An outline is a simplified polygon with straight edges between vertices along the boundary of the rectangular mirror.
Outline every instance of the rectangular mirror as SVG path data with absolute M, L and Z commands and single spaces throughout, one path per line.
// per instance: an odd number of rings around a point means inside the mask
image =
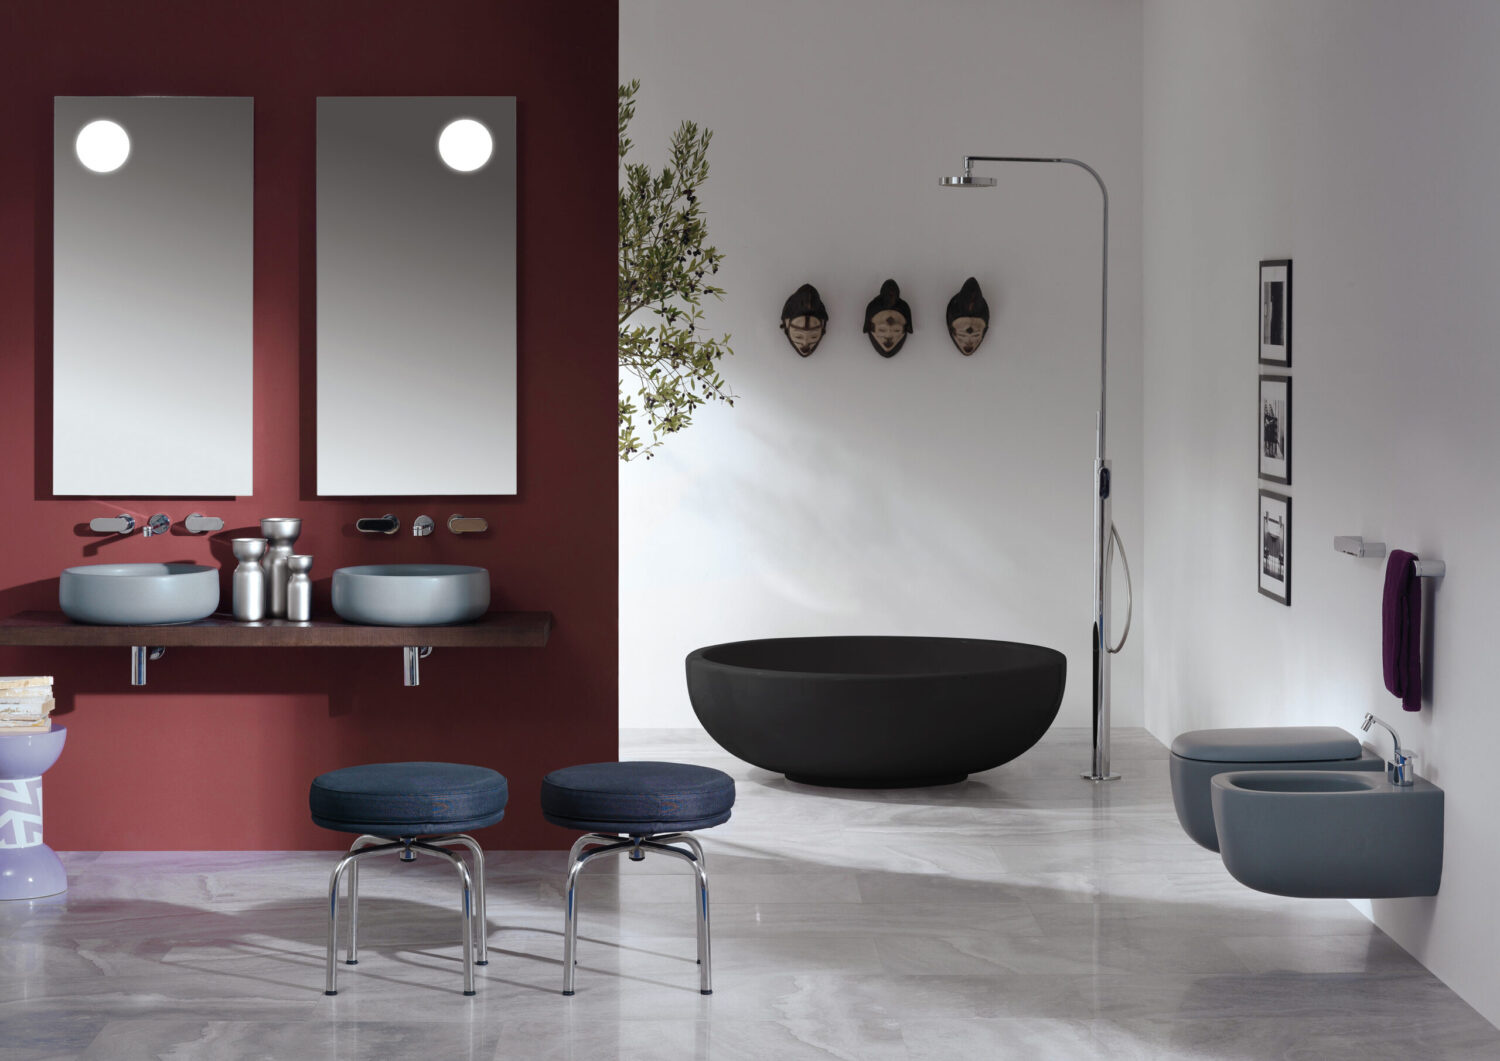
M 253 102 L 250 98 L 58 97 L 54 100 L 53 493 L 61 495 L 120 496 L 227 496 L 252 494 Z
M 516 493 L 515 102 L 513 97 L 319 98 L 317 121 L 317 480 L 322 495 L 507 494 Z

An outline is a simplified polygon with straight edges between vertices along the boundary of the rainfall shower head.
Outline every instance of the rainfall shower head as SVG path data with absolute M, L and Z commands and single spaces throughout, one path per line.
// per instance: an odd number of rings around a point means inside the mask
M 991 177 L 977 177 L 973 175 L 972 166 L 975 160 L 974 156 L 964 156 L 961 176 L 943 176 L 938 180 L 941 187 L 992 187 L 996 185 L 996 179 Z

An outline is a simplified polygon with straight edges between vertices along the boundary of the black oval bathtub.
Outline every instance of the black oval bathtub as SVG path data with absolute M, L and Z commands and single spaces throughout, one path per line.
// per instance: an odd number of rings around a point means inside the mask
M 709 734 L 733 755 L 802 783 L 850 787 L 899 787 L 952 783 L 1012 760 L 1039 741 L 1057 715 L 1065 686 L 1066 658 L 1056 650 L 1022 643 L 958 638 L 849 636 L 750 640 L 704 647 L 687 655 L 687 688 L 694 711 Z

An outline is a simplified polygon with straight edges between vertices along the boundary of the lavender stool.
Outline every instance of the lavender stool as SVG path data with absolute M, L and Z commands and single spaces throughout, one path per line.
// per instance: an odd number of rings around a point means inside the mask
M 54 723 L 48 733 L 0 734 L 0 900 L 32 899 L 64 892 L 67 887 L 66 871 L 56 853 L 43 842 L 42 775 L 58 760 L 66 739 L 66 727 Z

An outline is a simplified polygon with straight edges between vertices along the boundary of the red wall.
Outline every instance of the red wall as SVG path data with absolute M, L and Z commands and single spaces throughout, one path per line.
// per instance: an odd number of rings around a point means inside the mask
M 479 763 L 502 771 L 512 786 L 508 818 L 479 837 L 490 848 L 566 847 L 572 836 L 543 822 L 536 807 L 540 776 L 557 766 L 617 757 L 616 369 L 614 348 L 617 4 L 500 3 L 495 0 L 337 0 L 237 3 L 190 0 L 50 0 L 0 9 L 0 614 L 57 607 L 57 572 L 79 562 L 193 560 L 221 564 L 228 605 L 229 536 L 251 532 L 262 515 L 299 515 L 305 523 L 298 551 L 313 553 L 323 614 L 331 570 L 352 563 L 415 561 L 479 563 L 491 569 L 496 609 L 551 610 L 555 629 L 545 649 L 438 649 L 422 666 L 422 686 L 403 687 L 399 649 L 174 649 L 151 666 L 148 686 L 129 687 L 127 649 L 0 649 L 0 674 L 54 673 L 68 748 L 46 778 L 46 840 L 58 850 L 330 848 L 348 841 L 309 823 L 307 785 L 318 772 L 362 762 L 430 759 Z M 255 496 L 227 500 L 55 499 L 51 493 L 51 109 L 54 95 L 253 95 L 255 102 Z M 518 100 L 519 493 L 514 498 L 318 500 L 314 489 L 315 100 L 318 95 L 515 95 Z M 79 525 L 121 511 L 181 519 L 194 510 L 226 518 L 225 535 L 100 540 Z M 399 537 L 356 535 L 354 518 L 392 511 L 403 519 Z M 188 425 L 144 423 L 122 412 L 121 431 L 159 431 L 163 446 L 190 441 Z M 394 425 L 441 462 L 446 434 L 439 425 Z M 487 517 L 488 535 L 455 537 L 440 526 L 452 512 Z M 422 512 L 441 524 L 430 538 L 412 538 L 409 525 Z

